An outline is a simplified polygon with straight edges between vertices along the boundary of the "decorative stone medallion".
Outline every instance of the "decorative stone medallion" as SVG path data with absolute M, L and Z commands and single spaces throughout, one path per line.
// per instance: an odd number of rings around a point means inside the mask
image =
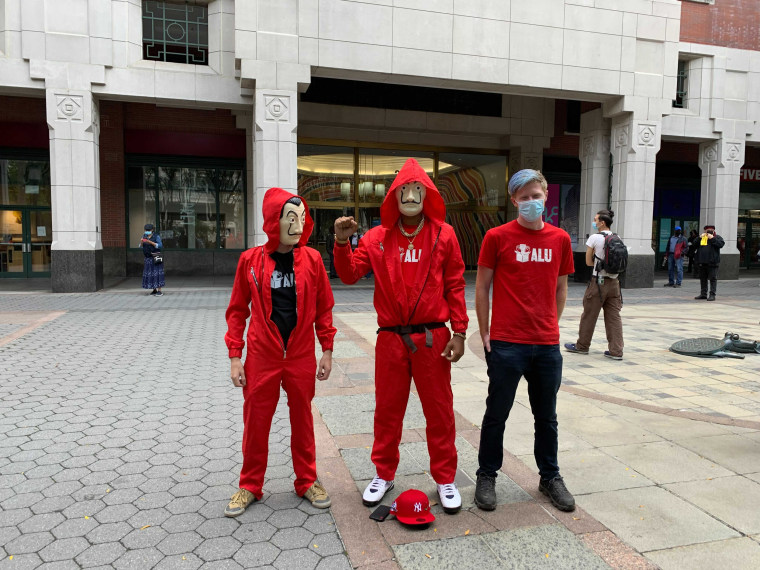
M 265 105 L 265 119 L 269 121 L 281 122 L 285 122 L 289 121 L 289 97 L 265 95 L 264 97 Z
M 83 121 L 83 110 L 82 106 L 83 100 L 81 96 L 60 95 L 56 95 L 57 100 L 58 120 L 77 121 Z

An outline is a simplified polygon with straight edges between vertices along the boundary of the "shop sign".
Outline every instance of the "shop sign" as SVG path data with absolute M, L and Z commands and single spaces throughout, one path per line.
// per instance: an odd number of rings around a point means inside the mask
M 760 169 L 741 169 L 741 180 L 746 181 L 755 181 L 760 182 Z

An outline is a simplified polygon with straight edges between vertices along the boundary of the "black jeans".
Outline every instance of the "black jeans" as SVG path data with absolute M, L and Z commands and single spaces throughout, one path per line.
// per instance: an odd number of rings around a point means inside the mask
M 714 266 L 706 264 L 700 264 L 699 267 L 700 277 L 701 295 L 708 296 L 708 281 L 710 286 L 709 296 L 715 296 L 717 291 L 717 280 L 718 266 Z
M 524 376 L 528 384 L 529 399 L 534 419 L 535 438 L 534 443 L 534 456 L 542 479 L 551 479 L 560 474 L 557 460 L 558 442 L 558 428 L 556 412 L 556 396 L 560 386 L 563 360 L 558 345 L 530 345 L 491 340 L 491 353 L 486 352 L 489 380 L 489 389 L 481 431 L 478 474 L 484 473 L 495 477 L 502 465 L 505 424 L 511 410 L 520 378 Z

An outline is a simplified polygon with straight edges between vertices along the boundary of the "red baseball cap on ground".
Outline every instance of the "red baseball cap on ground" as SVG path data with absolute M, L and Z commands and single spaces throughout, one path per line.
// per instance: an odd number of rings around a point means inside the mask
M 401 523 L 413 525 L 426 524 L 434 521 L 435 517 L 430 511 L 430 507 L 429 500 L 426 494 L 421 491 L 414 489 L 410 489 L 400 494 L 396 499 L 391 506 L 391 511 Z

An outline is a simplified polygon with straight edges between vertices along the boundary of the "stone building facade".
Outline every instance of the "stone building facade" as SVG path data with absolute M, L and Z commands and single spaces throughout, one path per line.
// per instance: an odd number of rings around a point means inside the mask
M 176 3 L 133 0 L 0 0 L 0 276 L 51 276 L 53 291 L 87 291 L 101 289 L 104 275 L 138 274 L 143 253 L 136 247 L 144 223 L 155 223 L 166 243 L 168 274 L 229 274 L 242 250 L 265 240 L 259 211 L 264 191 L 274 185 L 305 195 L 318 219 L 313 244 L 323 249 L 332 219 L 348 212 L 366 228 L 377 222 L 379 202 L 401 159 L 417 155 L 443 191 L 469 267 L 476 263 L 479 240 L 488 228 L 515 217 L 504 195 L 508 173 L 524 167 L 541 168 L 550 180 L 551 222 L 569 229 L 579 258 L 595 212 L 605 206 L 616 211 L 616 229 L 631 251 L 626 287 L 651 287 L 663 245 L 676 223 L 697 229 L 710 222 L 726 240 L 720 278 L 733 278 L 755 262 L 760 243 L 760 89 L 759 4 L 752 0 L 203 0 Z

